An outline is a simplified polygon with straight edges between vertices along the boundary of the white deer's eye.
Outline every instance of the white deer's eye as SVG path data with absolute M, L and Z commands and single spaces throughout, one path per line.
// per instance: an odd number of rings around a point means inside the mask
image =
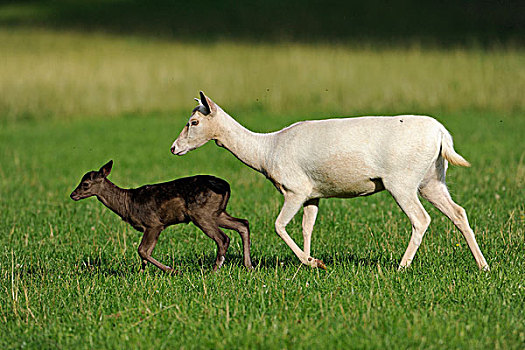
M 199 121 L 197 120 L 192 120 L 191 123 L 192 126 L 197 126 L 199 123 Z

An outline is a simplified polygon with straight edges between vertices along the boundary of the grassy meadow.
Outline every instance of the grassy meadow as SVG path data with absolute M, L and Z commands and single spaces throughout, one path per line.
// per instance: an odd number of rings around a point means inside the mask
M 521 49 L 503 48 L 486 51 L 479 49 L 422 49 L 418 47 L 376 49 L 363 45 L 357 47 L 293 44 L 244 44 L 225 42 L 202 44 L 182 43 L 134 37 L 118 37 L 99 34 L 87 35 L 65 32 L 36 32 L 32 30 L 2 30 L 0 34 L 2 64 L 0 68 L 0 114 L 3 120 L 32 119 L 76 119 L 97 116 L 102 117 L 135 114 L 184 112 L 186 117 L 194 105 L 193 97 L 202 89 L 226 109 L 235 107 L 239 112 L 263 111 L 267 114 L 310 114 L 318 117 L 330 115 L 354 115 L 370 113 L 435 113 L 443 111 L 475 110 L 508 113 L 522 112 L 524 108 L 523 92 L 525 88 L 525 53 Z M 286 120 L 278 125 L 266 124 L 269 130 L 287 124 Z
M 509 47 L 486 49 L 376 48 L 364 45 L 253 44 L 228 41 L 200 44 L 102 34 L 0 28 L 0 347 L 5 349 L 32 348 L 432 348 L 518 349 L 525 347 L 525 190 L 525 117 L 525 50 Z M 351 200 L 322 200 L 313 236 L 312 255 L 327 263 L 327 272 L 304 267 L 272 229 L 283 199 L 268 181 L 212 142 L 180 158 L 170 154 L 169 148 L 188 118 L 199 90 L 203 90 L 247 128 L 262 132 L 274 131 L 298 120 L 366 114 L 422 113 L 436 116 L 453 134 L 457 151 L 472 163 L 472 168 L 449 168 L 448 182 L 453 198 L 465 208 L 491 272 L 479 272 L 460 232 L 434 208 L 424 202 L 433 220 L 411 267 L 400 273 L 396 269 L 410 238 L 410 223 L 387 193 Z M 251 221 L 253 272 L 243 269 L 241 242 L 236 232 L 227 231 L 232 240 L 223 269 L 215 274 L 210 271 L 215 257 L 215 244 L 193 225 L 177 225 L 164 231 L 153 254 L 159 261 L 178 267 L 182 275 L 168 276 L 151 266 L 141 275 L 137 249 L 141 235 L 93 198 L 74 203 L 68 196 L 86 171 L 97 169 L 111 158 L 115 162 L 110 180 L 125 188 L 196 174 L 212 174 L 226 179 L 233 189 L 228 212 Z M 301 245 L 300 215 L 289 226 L 290 235 Z

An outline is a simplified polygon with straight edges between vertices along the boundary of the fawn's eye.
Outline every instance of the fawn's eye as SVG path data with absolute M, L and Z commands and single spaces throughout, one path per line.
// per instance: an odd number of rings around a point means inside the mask
M 89 184 L 87 183 L 83 183 L 81 187 L 84 189 L 88 188 L 89 186 Z
M 191 123 L 192 126 L 197 126 L 199 123 L 199 121 L 197 120 L 192 120 Z

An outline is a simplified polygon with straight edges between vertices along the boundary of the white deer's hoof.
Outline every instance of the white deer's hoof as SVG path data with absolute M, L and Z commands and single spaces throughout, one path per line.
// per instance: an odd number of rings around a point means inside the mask
M 310 257 L 309 256 L 307 265 L 308 265 L 315 268 L 321 268 L 321 269 L 325 270 L 327 269 L 325 264 L 324 264 L 322 260 L 317 259 Z
M 316 267 L 320 268 L 324 270 L 327 270 L 327 268 L 325 264 L 324 264 L 322 260 L 316 259 L 315 258 Z

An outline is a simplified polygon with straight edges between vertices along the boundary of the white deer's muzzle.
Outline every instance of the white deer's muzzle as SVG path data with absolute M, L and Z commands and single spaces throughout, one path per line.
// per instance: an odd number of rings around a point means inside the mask
M 172 144 L 171 149 L 171 153 L 173 153 L 175 155 L 182 155 L 188 152 L 183 150 L 177 145 L 177 140 Z

